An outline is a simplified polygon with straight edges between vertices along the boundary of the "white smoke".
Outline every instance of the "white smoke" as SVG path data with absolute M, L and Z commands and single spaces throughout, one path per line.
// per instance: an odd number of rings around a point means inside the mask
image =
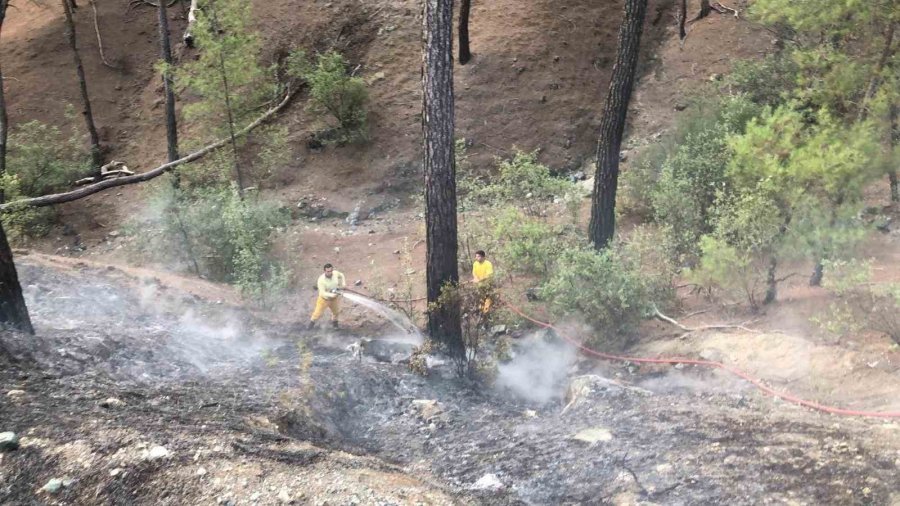
M 496 385 L 506 389 L 527 400 L 539 403 L 545 403 L 560 397 L 565 389 L 568 372 L 576 357 L 576 352 L 573 347 L 563 342 L 547 342 L 540 333 L 528 336 L 519 340 L 521 352 L 515 356 L 510 362 L 500 365 Z

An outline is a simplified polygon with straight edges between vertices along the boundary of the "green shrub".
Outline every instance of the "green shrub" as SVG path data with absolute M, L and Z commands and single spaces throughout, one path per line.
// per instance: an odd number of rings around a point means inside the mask
M 900 283 L 873 283 L 871 261 L 848 260 L 824 261 L 827 274 L 823 286 L 835 294 L 839 298 L 832 305 L 828 314 L 821 317 L 814 317 L 813 321 L 823 328 L 840 337 L 849 333 L 861 330 L 870 330 L 883 333 L 892 339 L 895 343 L 900 344 Z
M 761 60 L 739 60 L 735 62 L 730 73 L 724 78 L 723 87 L 729 93 L 744 94 L 750 101 L 761 105 L 776 106 L 786 101 L 797 85 L 797 76 L 799 67 L 793 59 L 782 53 L 769 55 Z
M 512 204 L 521 209 L 529 216 L 539 216 L 546 215 L 547 207 L 557 199 L 580 197 L 583 192 L 569 180 L 553 176 L 548 167 L 537 162 L 537 152 L 527 153 L 518 151 L 511 159 L 500 160 L 497 174 L 485 181 L 466 182 L 462 185 L 468 193 L 463 195 L 477 205 L 494 206 L 504 204 Z
M 337 128 L 323 137 L 324 141 L 342 144 L 367 139 L 367 118 L 366 105 L 368 97 L 365 81 L 348 73 L 346 61 L 340 53 L 329 51 L 317 56 L 315 64 L 311 64 L 302 51 L 296 51 L 288 57 L 287 70 L 292 77 L 303 79 L 310 86 L 310 109 L 320 114 L 327 114 L 337 121 Z
M 144 238 L 155 246 L 154 254 L 188 265 L 196 264 L 204 277 L 216 281 L 231 283 L 238 287 L 245 297 L 262 303 L 287 286 L 289 272 L 272 258 L 271 252 L 275 229 L 289 223 L 289 214 L 276 204 L 258 199 L 253 193 L 241 200 L 234 187 L 198 189 L 187 191 L 168 188 L 162 190 L 154 205 L 159 210 L 162 241 L 150 236 Z M 179 212 L 174 212 L 174 206 L 179 206 Z
M 593 345 L 603 348 L 620 348 L 626 344 L 641 320 L 652 313 L 653 303 L 649 295 L 646 281 L 638 266 L 616 249 L 596 250 L 585 244 L 580 247 L 569 248 L 559 256 L 557 266 L 540 289 L 540 296 L 549 303 L 551 309 L 558 318 L 571 317 L 582 318 L 597 333 L 588 341 Z
M 76 134 L 66 139 L 58 128 L 34 120 L 15 127 L 8 136 L 7 172 L 0 180 L 0 186 L 6 201 L 38 196 L 65 189 L 77 180 L 91 173 L 90 160 Z M 3 222 L 6 232 L 14 242 L 46 235 L 57 220 L 57 212 L 49 208 L 27 208 L 9 211 L 3 214 Z

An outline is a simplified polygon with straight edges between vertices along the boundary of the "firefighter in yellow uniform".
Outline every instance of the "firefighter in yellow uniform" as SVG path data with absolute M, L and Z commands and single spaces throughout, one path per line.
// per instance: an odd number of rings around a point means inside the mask
M 475 255 L 475 261 L 473 264 L 472 274 L 474 283 L 480 283 L 487 280 L 493 276 L 493 267 L 491 262 L 486 259 L 486 253 L 482 250 L 478 250 Z M 486 297 L 482 306 L 482 312 L 487 313 L 490 309 L 492 305 L 492 301 L 490 297 Z
M 317 321 L 323 314 L 326 308 L 330 309 L 331 313 L 331 324 L 333 328 L 338 328 L 338 319 L 340 311 L 340 290 L 345 288 L 346 284 L 344 274 L 334 269 L 331 263 L 324 265 L 324 273 L 318 278 L 317 285 L 318 294 L 314 311 L 309 322 L 308 329 L 313 329 Z

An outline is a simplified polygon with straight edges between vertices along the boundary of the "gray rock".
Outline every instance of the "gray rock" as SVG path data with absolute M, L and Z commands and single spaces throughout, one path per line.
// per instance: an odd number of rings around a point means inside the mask
M 361 355 L 370 357 L 380 362 L 395 363 L 407 362 L 417 347 L 413 343 L 376 339 L 364 339 L 359 342 L 359 347 Z
M 354 286 L 362 286 L 363 282 L 361 279 L 359 279 L 354 282 Z
M 169 457 L 170 453 L 165 447 L 159 446 L 153 446 L 149 451 L 145 450 L 142 456 L 144 461 L 145 460 L 151 461 L 163 459 Z
M 584 375 L 573 378 L 570 383 L 566 393 L 565 400 L 568 405 L 572 404 L 589 397 L 598 392 L 622 390 L 622 387 L 613 381 L 598 375 Z
M 506 487 L 496 474 L 489 473 L 483 476 L 473 484 L 470 488 L 474 490 L 492 490 L 494 491 L 501 490 Z
M 0 433 L 0 451 L 10 451 L 15 450 L 19 448 L 19 437 L 15 433 L 10 431 L 11 432 L 6 432 Z
M 442 404 L 436 400 L 424 399 L 419 399 L 411 401 L 411 406 L 414 412 L 421 418 L 426 421 L 430 421 L 444 412 L 444 408 Z
M 104 408 L 111 409 L 119 408 L 125 405 L 125 402 L 119 399 L 114 397 L 110 397 L 100 402 L 100 406 Z
M 70 486 L 73 480 L 69 479 L 53 478 L 46 483 L 40 490 L 47 493 L 52 494 L 56 494 L 63 488 Z
M 495 336 L 500 335 L 506 334 L 508 330 L 506 325 L 494 325 L 496 326 L 492 326 L 490 330 L 491 334 Z

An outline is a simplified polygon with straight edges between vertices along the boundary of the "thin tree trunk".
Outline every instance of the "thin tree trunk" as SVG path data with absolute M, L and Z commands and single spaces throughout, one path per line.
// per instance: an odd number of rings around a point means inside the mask
M 166 64 L 166 69 L 162 77 L 164 86 L 167 139 L 168 162 L 173 162 L 179 158 L 178 149 L 177 121 L 175 107 L 175 96 L 171 68 L 173 64 L 169 36 L 166 0 L 159 0 L 158 9 L 158 24 L 160 40 L 160 52 L 161 58 Z M 200 276 L 199 264 L 194 253 L 191 241 L 182 217 L 182 206 L 184 202 L 183 194 L 181 190 L 181 181 L 180 174 L 174 173 L 171 183 L 174 194 L 174 211 L 177 226 L 193 269 L 195 275 Z
M 167 139 L 168 161 L 178 160 L 178 138 L 174 88 L 171 69 L 173 62 L 170 45 L 166 0 L 159 0 L 158 15 L 158 25 L 160 40 L 160 55 L 166 66 L 166 70 L 163 76 L 165 99 L 165 104 Z
M 458 34 L 459 44 L 458 61 L 463 66 L 471 60 L 471 56 L 469 36 L 469 24 L 471 0 L 461 0 L 460 7 Z
M 0 65 L 0 175 L 6 172 L 6 164 L 5 160 L 7 151 L 8 127 L 8 118 L 6 109 L 3 78 L 2 77 L 2 65 Z M 5 9 L 7 0 L 0 0 L 0 29 L 2 29 L 2 10 Z M 3 201 L 2 193 L 2 189 L 0 189 L 0 201 Z
M 82 99 L 83 107 L 82 111 L 89 134 L 91 146 L 91 158 L 94 169 L 98 171 L 103 164 L 102 153 L 100 147 L 99 137 L 95 125 L 90 102 L 85 76 L 81 59 L 77 47 L 75 27 L 71 7 L 67 0 L 62 0 L 63 10 L 64 10 L 68 41 L 72 51 Z
M 812 274 L 809 280 L 809 286 L 821 286 L 822 281 L 824 276 L 824 265 L 822 261 L 817 261 Z
M 711 8 L 709 0 L 700 0 L 700 9 L 698 14 L 693 21 L 705 18 L 711 13 Z
M 681 0 L 679 7 L 678 21 L 679 25 L 679 37 L 683 44 L 687 34 L 686 31 L 687 2 L 688 0 Z
M 593 192 L 589 236 L 597 249 L 605 248 L 610 242 L 615 232 L 615 206 L 621 144 L 640 51 L 640 41 L 647 4 L 647 0 L 625 0 L 625 15 L 619 32 L 616 58 L 601 121 L 597 152 L 597 167 Z
M 453 0 L 425 0 L 423 21 L 424 25 L 423 98 L 424 170 L 426 217 L 426 266 L 427 300 L 430 305 L 437 302 L 445 285 L 456 285 L 459 281 L 457 258 L 458 251 L 454 139 L 454 112 L 452 42 Z M 428 330 L 431 337 L 444 343 L 454 359 L 464 359 L 465 355 L 458 304 L 445 304 L 431 309 L 428 314 Z
M 772 255 L 767 272 L 767 281 L 766 279 L 767 288 L 763 302 L 763 304 L 769 304 L 775 301 L 777 297 L 777 281 L 776 277 L 777 267 L 777 258 Z
M 25 303 L 14 262 L 12 252 L 0 220 L 0 324 L 9 326 L 30 334 L 35 334 Z M 0 176 L 5 172 L 6 143 L 8 131 L 8 122 L 3 85 L 2 69 L 0 71 Z M 1 33 L 8 0 L 0 0 L 0 31 Z M 0 204 L 3 200 L 3 194 L 0 190 Z
M 868 106 L 869 102 L 876 92 L 881 83 L 883 70 L 886 64 L 894 52 L 893 43 L 895 34 L 896 22 L 890 21 L 886 29 L 884 36 L 884 47 L 871 76 L 863 97 L 862 104 L 859 111 L 858 118 L 861 121 L 865 119 L 868 113 Z
M 892 101 L 889 108 L 889 114 L 888 131 L 885 137 L 886 147 L 888 151 L 888 163 L 891 164 L 888 170 L 889 183 L 890 187 L 890 201 L 894 203 L 900 202 L 900 184 L 898 184 L 898 176 L 896 167 L 892 164 L 896 164 L 896 147 L 899 134 L 898 129 L 898 115 L 900 115 L 900 108 L 896 101 Z
M 238 189 L 239 198 L 243 199 L 244 195 L 244 180 L 239 161 L 239 155 L 236 140 L 234 118 L 232 106 L 229 82 L 224 58 L 224 54 L 220 50 L 219 55 L 219 70 L 223 85 L 224 94 L 229 131 L 230 141 L 233 153 L 233 163 Z M 212 4 L 210 4 L 214 25 L 218 27 L 217 13 Z

